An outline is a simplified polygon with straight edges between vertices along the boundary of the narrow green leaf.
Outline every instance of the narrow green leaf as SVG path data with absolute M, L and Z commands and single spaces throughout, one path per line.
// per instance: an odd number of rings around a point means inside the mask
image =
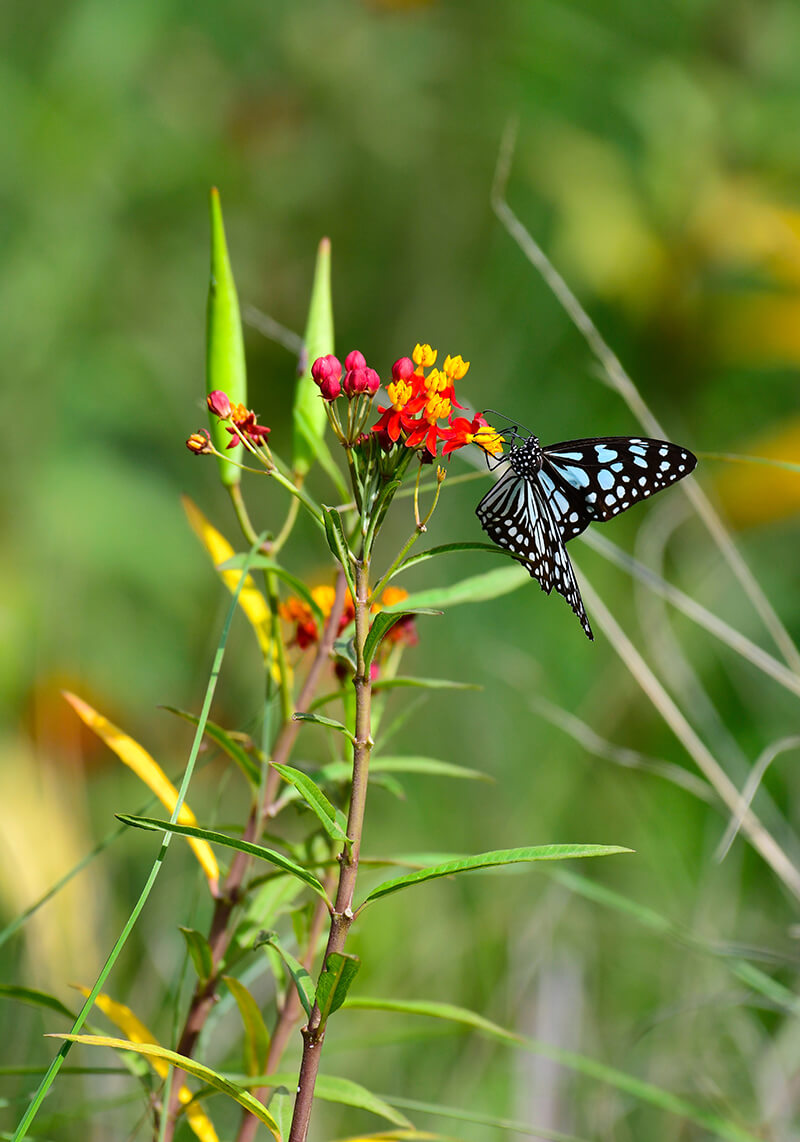
M 357 662 L 354 645 L 354 641 L 352 636 L 344 636 L 336 639 L 333 646 L 334 653 L 348 663 L 352 668 L 354 672 L 357 670 Z
M 318 714 L 306 712 L 297 712 L 292 715 L 294 721 L 313 723 L 328 728 L 333 729 L 347 737 L 353 742 L 355 741 L 354 735 L 350 732 L 348 728 L 338 721 Z
M 416 688 L 434 690 L 483 690 L 482 686 L 477 684 L 445 679 L 429 678 L 419 678 L 403 676 L 397 676 L 392 678 L 382 679 L 376 679 L 372 684 L 373 691 L 378 691 L 396 688 Z
M 207 313 L 207 348 L 206 369 L 207 391 L 220 390 L 226 393 L 232 403 L 247 404 L 247 388 L 245 354 L 238 298 L 228 252 L 219 195 L 217 188 L 212 188 L 210 198 L 211 240 L 211 263 Z M 209 413 L 212 437 L 219 452 L 226 449 L 231 439 L 224 424 Z M 241 475 L 239 468 L 226 460 L 219 460 L 221 481 L 227 486 L 239 484 Z
M 254 948 L 265 946 L 273 948 L 280 956 L 294 981 L 298 996 L 307 1015 L 310 1019 L 314 1004 L 314 996 L 315 990 L 313 980 L 309 972 L 283 945 L 274 932 L 262 932 L 254 943 Z
M 426 608 L 446 608 L 452 606 L 491 600 L 511 592 L 530 582 L 530 576 L 526 569 L 518 564 L 514 566 L 500 568 L 462 580 L 451 585 L 431 589 L 411 594 L 402 604 L 397 605 L 398 610 Z M 392 608 L 387 608 L 385 613 L 391 613 Z
M 0 998 L 9 998 L 30 1005 L 54 1011 L 70 1019 L 74 1019 L 74 1014 L 59 1000 L 55 996 L 40 990 L 21 986 L 0 984 Z
M 418 883 L 463 872 L 518 863 L 602 856 L 633 852 L 627 848 L 616 846 L 553 844 L 487 852 L 426 869 L 384 882 L 373 890 L 359 907 L 359 911 L 367 905 L 377 899 Z
M 51 1035 L 51 1037 L 87 1045 L 104 1046 L 132 1052 L 153 1058 L 158 1058 L 196 1078 L 233 1099 L 261 1121 L 270 1131 L 277 1142 L 281 1142 L 281 1136 L 274 1119 L 261 1102 L 252 1096 L 249 1092 L 217 1072 L 193 1059 L 162 1047 L 156 1044 L 144 1043 L 133 1043 L 127 1040 L 102 1036 L 82 1035 Z
M 245 1061 L 247 1070 L 250 1075 L 257 1075 L 265 1070 L 270 1044 L 270 1036 L 256 1001 L 244 983 L 234 977 L 222 976 L 233 996 L 240 1013 L 245 1032 Z
M 319 243 L 304 341 L 303 371 L 296 385 L 293 413 L 293 464 L 295 472 L 302 477 L 307 473 L 318 456 L 327 421 L 324 403 L 311 376 L 311 366 L 317 358 L 334 352 L 334 330 L 331 291 L 331 244 L 327 237 Z
M 203 985 L 207 983 L 213 972 L 213 958 L 210 946 L 206 938 L 197 930 L 190 928 L 179 926 L 179 929 L 183 935 L 199 981 Z
M 454 1005 L 423 1000 L 396 1000 L 359 996 L 346 999 L 345 1009 L 363 1009 L 396 1012 L 442 1019 L 470 1027 L 492 1038 L 552 1060 L 572 1070 L 602 1082 L 648 1104 L 690 1120 L 728 1142 L 759 1142 L 759 1137 L 730 1120 L 708 1112 L 660 1087 L 573 1051 L 568 1051 L 541 1041 L 514 1033 L 467 1009 Z
M 397 605 L 396 609 L 386 608 L 375 616 L 365 641 L 364 650 L 364 657 L 366 665 L 370 664 L 380 644 L 392 627 L 408 615 L 420 614 L 435 615 L 442 614 L 440 610 L 432 609 L 426 606 L 419 606 L 411 603 L 412 595 L 403 603 Z
M 290 766 L 272 763 L 274 769 L 288 782 L 295 787 L 302 798 L 319 819 L 329 836 L 334 840 L 347 841 L 347 834 L 342 822 L 343 818 L 314 781 L 306 774 Z
M 513 557 L 505 550 L 495 545 L 482 542 L 457 542 L 434 547 L 408 557 L 392 574 L 391 579 L 413 566 L 444 554 L 472 551 L 501 555 L 508 559 Z
M 328 955 L 324 969 L 320 975 L 317 985 L 315 1000 L 320 1010 L 322 1026 L 326 1024 L 329 1016 L 341 1007 L 360 967 L 360 961 L 357 956 L 335 952 Z
M 228 731 L 211 721 L 206 721 L 204 730 L 204 734 L 209 738 L 234 761 L 251 784 L 258 787 L 261 780 L 261 771 L 259 765 L 231 735 Z M 189 712 L 173 706 L 161 707 L 196 726 L 200 719 Z
M 486 781 L 493 782 L 494 778 L 480 771 L 433 758 L 412 756 L 408 757 L 398 756 L 378 756 L 371 761 L 370 770 L 374 773 L 388 772 L 411 773 L 433 776 Z
M 355 599 L 356 593 L 352 558 L 340 514 L 335 508 L 322 505 L 322 510 L 326 536 L 329 548 L 342 567 L 352 598 Z
M 360 1084 L 348 1079 L 320 1074 L 317 1078 L 315 1089 L 315 1096 L 323 1100 L 365 1110 L 385 1119 L 400 1127 L 411 1129 L 412 1125 L 404 1115 Z M 242 1081 L 242 1076 L 235 1076 L 238 1083 L 243 1086 L 282 1086 L 296 1091 L 298 1077 L 296 1073 L 281 1072 L 276 1074 L 258 1076 Z
M 257 569 L 269 571 L 284 582 L 299 597 L 310 607 L 316 620 L 323 626 L 325 621 L 325 616 L 310 590 L 303 581 L 265 555 L 256 555 L 249 563 L 250 570 Z M 246 554 L 239 553 L 217 566 L 218 571 L 233 569 L 238 570 L 243 566 L 243 562 L 247 558 Z
M 181 825 L 177 823 L 146 817 L 117 814 L 117 819 L 130 826 L 150 831 L 174 833 L 179 835 L 200 837 L 211 843 L 241 851 L 277 866 L 297 877 L 310 887 L 330 905 L 328 897 L 322 884 L 313 874 L 280 852 L 218 832 L 194 826 Z

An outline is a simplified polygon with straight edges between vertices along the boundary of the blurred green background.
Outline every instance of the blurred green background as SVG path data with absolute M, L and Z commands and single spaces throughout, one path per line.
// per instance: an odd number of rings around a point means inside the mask
M 235 543 L 235 526 L 212 464 L 190 456 L 183 440 L 204 423 L 204 328 L 208 265 L 207 188 L 219 185 L 241 301 L 296 331 L 302 330 L 318 238 L 332 238 L 338 351 L 358 346 L 383 374 L 419 340 L 472 361 L 465 388 L 474 406 L 502 408 L 547 441 L 638 430 L 631 413 L 600 379 L 584 342 L 491 212 L 490 188 L 501 135 L 510 115 L 520 120 L 508 198 L 579 295 L 672 437 L 700 452 L 747 452 L 800 461 L 800 69 L 800 9 L 794 0 L 407 2 L 79 1 L 1 9 L 0 324 L 5 380 L 0 696 L 9 716 L 2 737 L 0 907 L 8 922 L 113 828 L 113 811 L 137 812 L 145 799 L 136 778 L 80 730 L 58 691 L 73 688 L 150 748 L 171 775 L 180 774 L 191 736 L 157 705 L 198 708 L 227 601 L 180 508 L 187 492 Z M 407 669 L 482 683 L 482 693 L 436 697 L 418 710 L 392 746 L 485 769 L 496 785 L 405 780 L 405 802 L 374 790 L 365 843 L 372 852 L 469 851 L 551 841 L 622 843 L 638 852 L 581 871 L 710 941 L 720 954 L 703 955 L 584 899 L 542 872 L 441 882 L 379 905 L 355 934 L 364 993 L 447 1000 L 640 1076 L 779 1140 L 796 1140 L 800 1037 L 796 1021 L 734 978 L 722 952 L 745 947 L 760 967 L 791 988 L 798 973 L 796 904 L 741 838 L 721 864 L 714 858 L 726 815 L 627 756 L 628 769 L 595 756 L 533 708 L 541 697 L 578 718 L 606 742 L 693 771 L 693 765 L 600 633 L 590 646 L 566 606 L 531 587 L 424 623 Z M 702 1140 L 714 1134 L 530 1056 L 399 1016 L 344 1015 L 329 1034 L 324 1067 L 386 1093 L 444 1102 L 598 1139 Z M 798 729 L 796 698 L 638 590 L 621 573 L 575 543 L 577 561 L 738 787 L 762 750 Z M 3 980 L 49 989 L 74 1006 L 68 983 L 90 984 L 137 894 L 155 849 L 144 835 L 125 835 L 1 949 Z M 735 529 L 740 547 L 791 634 L 799 637 L 797 475 L 704 462 L 697 477 Z M 171 1040 L 171 988 L 183 953 L 177 923 L 202 926 L 203 896 L 190 855 L 177 844 L 108 989 Z M 678 491 L 603 533 L 656 565 L 669 539 L 668 568 L 685 589 L 771 651 L 775 648 Z M 60 1078 L 36 1125 L 41 1138 L 131 1138 L 142 1106 L 102 1107 L 132 1090 L 123 1080 Z M 247 327 L 251 403 L 287 453 L 295 361 L 284 347 Z M 214 714 L 225 725 L 249 725 L 259 704 L 258 655 L 244 622 L 237 623 Z M 777 758 L 754 804 L 791 858 L 798 859 L 798 752 Z M 4 1066 L 45 1065 L 53 1050 L 40 1035 L 64 1022 L 0 999 Z M 478 483 L 447 489 L 430 540 L 478 539 Z M 219 764 L 199 773 L 189 799 L 202 820 L 237 821 L 244 808 Z M 303 528 L 285 556 L 314 582 L 325 576 L 325 554 Z M 343 1137 L 375 1120 L 329 1106 L 317 1114 L 314 1138 Z M 418 1124 L 470 1139 L 509 1138 L 508 1131 L 416 1115 Z M 409 575 L 409 590 L 487 567 L 473 558 Z M 5 1077 L 4 1129 L 12 1129 L 34 1078 Z M 228 1011 L 205 1058 L 235 1064 L 235 1017 Z M 282 504 L 257 484 L 248 488 L 257 523 L 274 525 Z M 311 732 L 295 756 L 312 760 L 325 749 Z M 209 1105 L 221 1131 L 230 1112 L 217 1100 Z

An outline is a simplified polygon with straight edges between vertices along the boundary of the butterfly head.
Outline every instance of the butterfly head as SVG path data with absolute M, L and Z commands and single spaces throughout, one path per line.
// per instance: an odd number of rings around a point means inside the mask
M 507 456 L 508 461 L 512 469 L 517 475 L 525 477 L 532 477 L 542 468 L 543 452 L 537 437 L 531 434 L 520 444 L 514 444 L 510 449 Z

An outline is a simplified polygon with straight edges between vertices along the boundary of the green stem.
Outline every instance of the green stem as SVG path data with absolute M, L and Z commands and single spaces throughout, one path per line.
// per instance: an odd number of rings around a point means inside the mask
M 354 644 L 357 666 L 353 681 L 356 701 L 355 734 L 353 749 L 353 774 L 347 828 L 348 841 L 341 852 L 339 881 L 323 965 L 323 971 L 329 955 L 343 951 L 353 919 L 353 901 L 356 883 L 368 785 L 369 762 L 373 743 L 371 733 L 371 682 L 369 668 L 365 661 L 364 648 L 370 624 L 369 562 L 361 559 L 356 565 L 355 627 Z M 304 1046 L 292 1123 L 288 1142 L 306 1142 L 325 1029 L 319 1008 L 315 1005 L 303 1033 Z

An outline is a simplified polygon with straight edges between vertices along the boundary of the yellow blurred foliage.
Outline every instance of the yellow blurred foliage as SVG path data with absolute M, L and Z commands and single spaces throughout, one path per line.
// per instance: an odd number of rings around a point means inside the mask
M 146 1025 L 127 1006 L 113 1000 L 103 993 L 99 993 L 94 1003 L 115 1026 L 122 1031 L 130 1042 L 157 1045 L 161 1045 Z M 195 1135 L 203 1142 L 218 1142 L 218 1137 L 211 1121 L 198 1104 L 192 1102 L 193 1096 L 192 1091 L 183 1083 L 178 1092 L 178 1098 L 184 1107 L 188 1123 Z M 162 1079 L 166 1078 L 170 1068 L 166 1061 L 153 1056 L 146 1056 L 153 1069 Z M 87 998 L 91 990 L 79 985 L 77 989 Z
M 0 832 L 0 894 L 5 912 L 12 917 L 32 905 L 89 852 L 93 841 L 85 816 L 82 779 L 42 766 L 22 743 L 7 738 L 3 743 L 4 764 L 0 770 L 0 803 L 7 807 Z M 23 929 L 28 966 L 23 978 L 52 992 L 60 991 L 65 973 L 91 971 L 97 966 L 97 915 L 103 911 L 103 884 L 92 864 L 75 877 L 29 919 Z
M 717 496 L 729 521 L 734 527 L 745 527 L 782 520 L 800 512 L 800 473 L 774 466 L 743 462 L 731 462 L 726 464 L 716 481 Z M 800 417 L 796 417 L 766 434 L 747 442 L 746 451 L 749 455 L 800 464 Z
M 87 703 L 72 693 L 65 691 L 64 696 L 79 716 L 143 782 L 159 799 L 168 811 L 172 814 L 178 797 L 178 791 L 157 763 L 145 749 Z M 213 852 L 207 842 L 190 836 L 188 842 L 195 854 L 207 878 L 213 895 L 218 891 L 219 868 Z M 177 818 L 178 823 L 185 825 L 197 825 L 197 819 L 186 803 L 181 808 Z

